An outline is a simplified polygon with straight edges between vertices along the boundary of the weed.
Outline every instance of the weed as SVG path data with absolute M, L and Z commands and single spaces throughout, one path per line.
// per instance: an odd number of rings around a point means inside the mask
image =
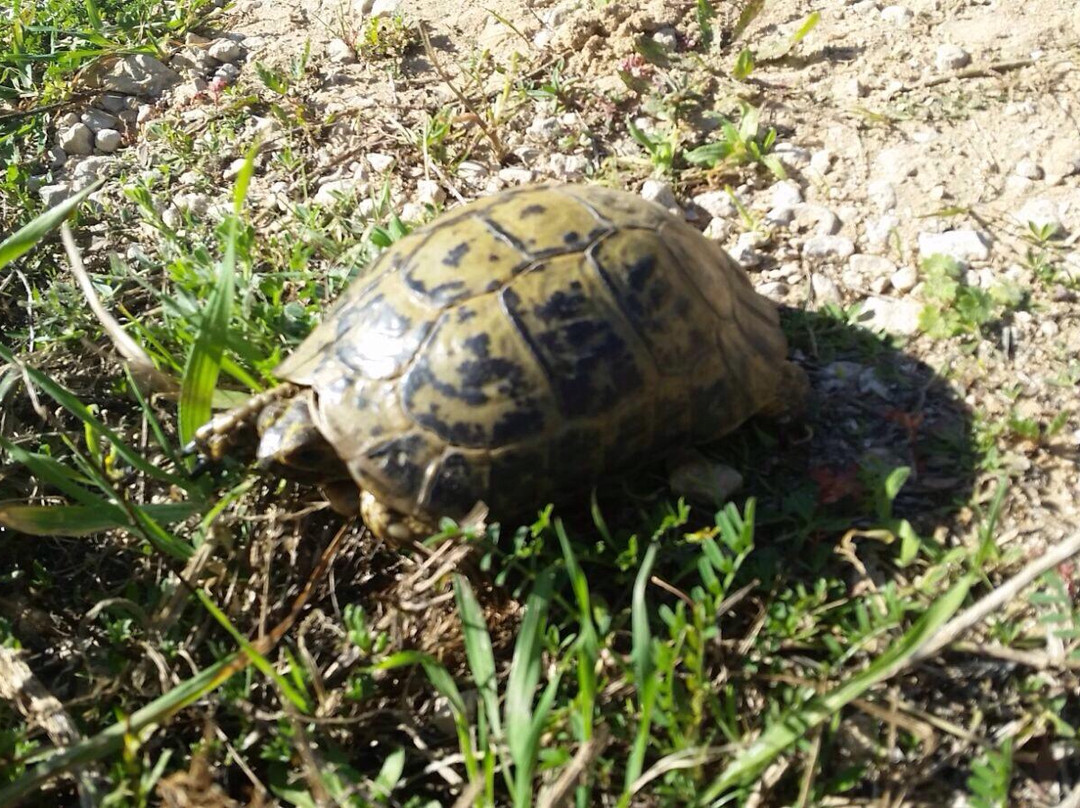
M 367 60 L 375 61 L 388 60 L 400 60 L 419 41 L 415 30 L 400 13 L 390 16 L 369 17 L 365 22 L 354 46 L 358 57 Z
M 1009 803 L 1009 792 L 1012 776 L 1012 740 L 1006 740 L 1000 749 L 990 750 L 981 758 L 972 762 L 971 773 L 966 782 L 970 793 L 970 804 L 975 808 L 1005 808 Z
M 656 173 L 661 174 L 669 174 L 673 171 L 674 165 L 679 149 L 679 137 L 677 129 L 673 124 L 667 126 L 664 133 L 649 134 L 635 124 L 632 120 L 627 119 L 627 127 L 633 139 L 645 149 Z
M 684 157 L 688 163 L 713 169 L 723 164 L 738 165 L 757 163 L 763 165 L 779 179 L 786 178 L 786 172 L 778 157 L 769 153 L 776 142 L 776 130 L 771 128 L 762 134 L 760 129 L 758 109 L 746 103 L 741 103 L 739 120 L 737 126 L 728 119 L 721 119 L 720 139 L 697 147 L 685 153 Z
M 959 336 L 980 337 L 984 328 L 1008 309 L 1014 308 L 1021 302 L 1022 296 L 1016 289 L 1003 284 L 988 290 L 966 284 L 964 266 L 947 255 L 934 254 L 921 261 L 921 271 L 925 280 L 923 293 L 926 303 L 919 317 L 920 328 L 930 336 L 940 339 Z

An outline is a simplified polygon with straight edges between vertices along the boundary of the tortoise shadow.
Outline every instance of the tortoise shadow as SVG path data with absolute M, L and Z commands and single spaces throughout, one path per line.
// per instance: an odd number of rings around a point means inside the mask
M 966 520 L 976 478 L 978 453 L 971 410 L 943 376 L 889 339 L 852 323 L 841 310 L 812 312 L 785 308 L 781 314 L 793 358 L 807 371 L 812 389 L 803 415 L 785 424 L 756 419 L 703 450 L 708 456 L 738 471 L 744 483 L 728 500 L 742 511 L 748 497 L 756 500 L 754 574 L 794 579 L 820 576 L 823 569 L 836 563 L 836 548 L 848 531 L 873 529 L 906 519 L 924 542 Z M 663 469 L 653 467 L 622 482 L 598 489 L 597 496 L 606 526 L 619 545 L 633 533 L 642 541 L 642 515 L 670 513 L 675 497 L 666 486 Z M 576 509 L 558 511 L 570 529 L 596 535 L 595 518 Z M 664 548 L 657 568 L 684 569 L 696 551 L 691 545 L 684 554 L 677 547 Z M 694 504 L 685 532 L 712 525 L 715 507 Z M 892 498 L 885 493 L 902 480 L 898 493 Z

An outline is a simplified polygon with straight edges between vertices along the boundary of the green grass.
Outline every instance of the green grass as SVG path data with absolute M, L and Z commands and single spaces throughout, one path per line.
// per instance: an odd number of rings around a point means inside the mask
M 918 659 L 953 614 L 995 588 L 1024 560 L 1013 546 L 995 547 L 1010 488 L 992 457 L 1022 442 L 1049 443 L 1066 425 L 979 420 L 893 342 L 861 331 L 840 308 L 785 315 L 793 346 L 815 370 L 843 360 L 874 370 L 891 395 L 879 408 L 854 389 L 823 390 L 809 420 L 817 435 L 753 423 L 712 451 L 747 475 L 747 488 L 716 512 L 672 499 L 657 471 L 599 487 L 588 507 L 540 510 L 532 523 L 495 525 L 481 535 L 449 524 L 429 543 L 472 547 L 470 573 L 390 552 L 311 505 L 312 492 L 227 464 L 212 476 L 192 478 L 178 450 L 211 409 L 272 383 L 272 369 L 373 256 L 406 233 L 387 182 L 362 212 L 357 200 L 316 207 L 307 139 L 320 125 L 303 105 L 304 59 L 293 68 L 254 75 L 197 140 L 163 119 L 148 133 L 164 170 L 108 185 L 101 210 L 75 213 L 76 234 L 101 217 L 139 250 L 89 257 L 95 288 L 176 391 L 153 390 L 83 342 L 106 343 L 50 242 L 63 210 L 35 220 L 0 243 L 0 274 L 21 271 L 30 287 L 31 310 L 10 322 L 0 347 L 0 399 L 4 406 L 0 487 L 0 647 L 25 650 L 24 662 L 74 719 L 84 738 L 61 752 L 9 702 L 0 703 L 0 803 L 75 805 L 74 767 L 95 768 L 101 804 L 158 805 L 165 789 L 208 766 L 212 780 L 240 801 L 262 790 L 285 805 L 450 806 L 465 791 L 475 806 L 708 805 L 821 805 L 877 799 L 884 788 L 938 805 L 959 792 L 986 806 L 1007 804 L 1031 769 L 1030 744 L 1076 754 L 1080 716 L 1069 696 L 1080 661 L 1080 619 L 1066 568 L 1046 574 L 1023 596 L 939 653 Z M 1009 311 L 942 267 L 931 292 L 945 345 L 967 344 Z M 249 157 L 225 210 L 167 225 L 158 205 L 185 170 L 212 192 L 223 154 Z M 156 18 L 137 32 L 122 16 L 156 7 L 39 6 L 55 28 L 107 31 L 125 47 L 153 46 L 181 12 Z M 399 155 L 451 169 L 483 141 L 456 128 L 457 107 L 443 107 L 417 139 L 402 135 Z M 718 166 L 765 164 L 771 140 L 750 114 L 713 142 Z M 524 98 L 564 106 L 588 103 L 588 93 L 561 68 L 505 82 Z M 252 144 L 237 140 L 251 109 L 286 123 L 278 149 L 258 167 Z M 275 171 L 296 180 L 287 210 L 268 216 L 250 204 L 251 181 Z M 71 76 L 33 67 L 26 103 L 46 103 Z M 656 167 L 684 172 L 679 158 L 642 143 Z M 1047 669 L 998 661 L 1001 649 L 1049 662 Z M 5 142 L 25 150 L 36 136 L 23 131 Z M 711 5 L 700 3 L 700 26 L 712 26 Z M 926 483 L 956 477 L 943 494 Z

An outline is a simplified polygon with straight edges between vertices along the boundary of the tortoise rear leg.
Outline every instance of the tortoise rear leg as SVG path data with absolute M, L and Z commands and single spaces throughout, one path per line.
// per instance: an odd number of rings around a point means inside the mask
M 727 465 L 710 459 L 696 449 L 689 448 L 681 450 L 669 458 L 668 463 L 669 486 L 675 495 L 718 508 L 723 507 L 728 500 L 743 484 L 743 477 L 738 471 Z
M 423 540 L 437 532 L 437 527 L 414 517 L 397 512 L 378 499 L 375 495 L 368 491 L 361 491 L 359 508 L 361 516 L 365 524 L 375 536 L 389 544 L 400 547 L 416 546 Z

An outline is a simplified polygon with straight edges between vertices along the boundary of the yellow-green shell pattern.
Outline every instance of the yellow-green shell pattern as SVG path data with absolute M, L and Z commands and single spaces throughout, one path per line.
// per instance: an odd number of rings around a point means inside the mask
M 665 453 L 719 437 L 783 398 L 787 347 L 774 306 L 754 292 L 744 272 L 721 248 L 663 208 L 631 194 L 599 187 L 566 185 L 518 188 L 461 207 L 396 242 L 345 292 L 330 314 L 276 371 L 280 378 L 311 389 L 311 419 L 359 486 L 390 508 L 434 525 L 441 516 L 460 518 L 481 500 L 496 514 L 517 514 L 568 493 L 585 494 L 597 478 Z

